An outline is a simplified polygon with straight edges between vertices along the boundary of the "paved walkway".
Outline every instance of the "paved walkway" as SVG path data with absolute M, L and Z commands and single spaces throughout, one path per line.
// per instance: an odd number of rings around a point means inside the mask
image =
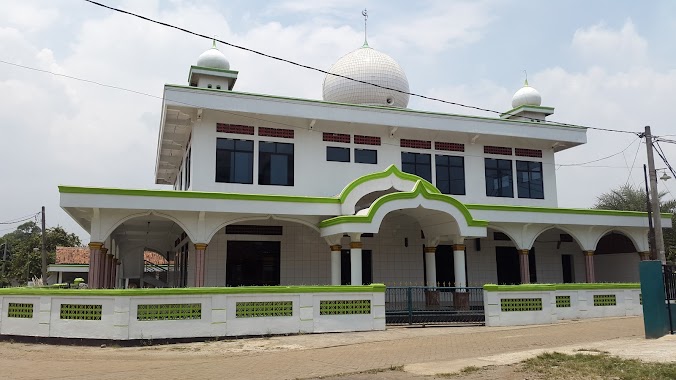
M 498 328 L 482 327 L 395 327 L 382 332 L 304 335 L 284 337 L 237 339 L 223 341 L 130 348 L 110 347 L 102 348 L 9 343 L 0 343 L 0 377 L 15 379 L 138 379 L 151 378 L 174 379 L 196 378 L 261 379 L 289 379 L 321 377 L 405 365 L 412 373 L 425 374 L 449 372 L 450 363 L 472 365 L 470 359 L 485 358 L 500 354 L 554 348 L 563 346 L 597 348 L 613 344 L 627 348 L 637 344 L 648 350 L 652 343 L 643 339 L 642 318 L 631 317 L 576 321 L 542 326 Z M 671 340 L 671 358 L 676 354 L 676 344 Z

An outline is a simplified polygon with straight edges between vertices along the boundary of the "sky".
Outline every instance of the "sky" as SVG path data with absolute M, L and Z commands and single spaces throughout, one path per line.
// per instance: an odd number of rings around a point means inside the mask
M 543 106 L 556 107 L 549 120 L 639 133 L 648 124 L 656 136 L 676 135 L 676 128 L 669 115 L 676 98 L 676 2 L 667 0 L 646 2 L 612 0 L 582 1 L 501 0 L 469 1 L 282 0 L 278 1 L 101 0 L 101 2 L 250 48 L 326 70 L 343 55 L 361 46 L 364 36 L 363 8 L 368 9 L 368 45 L 392 56 L 405 70 L 412 92 L 498 111 L 510 110 L 512 94 L 521 87 L 526 69 L 529 83 L 541 93 Z M 153 184 L 163 84 L 187 84 L 188 70 L 202 52 L 211 47 L 210 41 L 77 0 L 23 1 L 0 1 L 0 126 L 0 223 L 36 213 L 45 205 L 48 228 L 60 225 L 88 242 L 89 236 L 59 206 L 58 185 L 154 189 L 167 187 Z M 559 207 L 591 208 L 598 195 L 625 184 L 642 186 L 646 146 L 633 134 L 587 130 L 588 144 L 556 154 Z M 219 46 L 239 75 L 235 90 L 321 100 L 323 75 L 226 46 Z M 466 108 L 412 98 L 408 108 L 470 115 L 495 116 Z M 10 65 L 17 64 L 135 91 L 125 91 Z M 669 200 L 676 194 L 676 179 L 658 184 Z M 663 143 L 668 160 L 676 164 L 676 145 Z M 0 224 L 0 235 L 11 232 L 17 224 Z M 584 165 L 578 165 L 618 153 L 610 158 Z M 666 166 L 656 157 L 658 169 Z

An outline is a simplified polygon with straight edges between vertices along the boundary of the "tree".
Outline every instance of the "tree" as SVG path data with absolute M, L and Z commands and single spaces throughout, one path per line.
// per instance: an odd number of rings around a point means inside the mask
M 630 185 L 624 185 L 617 189 L 611 190 L 598 196 L 594 208 L 611 210 L 638 211 L 647 212 L 647 197 L 644 189 Z M 665 228 L 663 231 L 666 254 L 667 254 L 667 260 L 672 261 L 676 261 L 676 230 L 673 228 Z M 657 195 L 660 200 L 660 213 L 672 213 L 672 225 L 676 227 L 676 199 L 665 201 L 661 200 L 667 193 L 661 192 Z
M 0 283 L 11 281 L 22 283 L 27 282 L 35 276 L 41 276 L 41 248 L 42 244 L 41 235 L 41 228 L 33 221 L 29 221 L 17 227 L 15 231 L 5 234 L 0 240 L 6 243 L 9 248 L 10 253 L 6 267 L 6 272 L 4 278 L 0 278 Z M 46 244 L 45 248 L 48 253 L 48 263 L 51 264 L 55 262 L 55 252 L 57 246 L 80 246 L 81 242 L 78 236 L 73 233 L 69 233 L 59 226 L 46 229 Z

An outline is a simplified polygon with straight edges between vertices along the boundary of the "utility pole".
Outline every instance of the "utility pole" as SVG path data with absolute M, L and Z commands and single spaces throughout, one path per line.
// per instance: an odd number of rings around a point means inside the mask
M 648 215 L 649 229 L 649 233 L 648 237 L 649 239 L 650 255 L 651 259 L 653 258 L 657 258 L 657 253 L 655 239 L 655 230 L 653 224 L 653 215 L 652 210 L 651 199 L 648 182 L 649 183 L 647 171 L 647 167 L 644 163 L 643 167 L 644 171 L 644 179 L 646 199 L 646 207 Z
M 45 283 L 47 280 L 47 263 L 46 240 L 46 233 L 45 210 L 45 206 L 42 206 L 42 235 L 42 245 L 41 249 L 42 267 L 42 278 Z
M 647 153 L 650 184 L 651 202 L 651 206 L 653 218 L 655 234 L 655 243 L 657 257 L 663 264 L 666 263 L 666 259 L 661 220 L 661 216 L 659 204 L 659 200 L 657 186 L 657 178 L 655 168 L 653 153 L 652 136 L 650 126 L 645 126 L 645 133 Z

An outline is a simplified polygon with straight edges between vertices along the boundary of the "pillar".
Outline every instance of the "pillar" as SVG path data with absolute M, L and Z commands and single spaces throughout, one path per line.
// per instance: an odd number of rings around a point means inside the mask
M 586 282 L 589 283 L 595 283 L 594 259 L 594 251 L 592 250 L 586 250 L 588 251 L 584 251 L 585 263 Z
M 118 270 L 120 263 L 120 262 L 117 258 L 113 258 L 113 264 L 112 269 L 113 267 L 112 274 L 112 288 L 117 288 L 118 284 Z
M 99 268 L 99 262 L 101 258 L 101 249 L 104 243 L 94 242 L 89 243 L 90 255 L 89 265 L 88 282 L 88 288 L 98 288 Z
M 350 244 L 350 256 L 351 278 L 350 285 L 362 285 L 362 251 L 363 243 L 359 240 L 361 235 L 355 235 L 357 236 L 352 236 L 352 240 Z
M 530 250 L 526 249 L 519 249 L 518 252 L 520 267 L 520 275 L 522 284 L 526 284 L 530 283 L 529 255 Z
M 455 287 L 467 287 L 467 283 L 465 267 L 465 244 L 453 244 L 454 269 Z
M 105 289 L 109 287 L 109 282 L 111 266 L 110 256 L 108 253 L 108 249 L 104 247 L 105 248 L 101 248 L 101 256 L 102 260 L 101 269 L 102 276 L 100 278 L 99 284 L 99 288 Z
M 116 267 L 115 262 L 115 258 L 113 254 L 109 253 L 110 268 L 109 275 L 107 279 L 107 288 L 115 288 L 115 271 Z
M 338 244 L 339 245 L 331 245 L 330 247 L 331 255 L 330 253 L 331 265 L 331 285 L 341 285 L 341 254 L 342 246 Z
M 435 257 L 436 251 L 436 247 L 426 246 L 424 250 L 425 260 L 425 265 L 426 273 L 427 277 L 426 286 L 431 287 L 437 287 L 436 265 L 436 261 Z
M 648 251 L 643 251 L 645 252 L 639 252 L 640 261 L 643 261 L 650 260 L 650 255 L 652 254 Z
M 195 274 L 194 287 L 204 287 L 206 270 L 205 263 L 205 251 L 208 245 L 204 243 L 195 243 Z

